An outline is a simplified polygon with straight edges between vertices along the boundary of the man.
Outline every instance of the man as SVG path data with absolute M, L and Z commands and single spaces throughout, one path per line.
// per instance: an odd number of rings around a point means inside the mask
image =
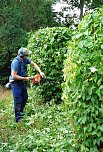
M 30 79 L 31 78 L 26 75 L 27 65 L 29 64 L 33 66 L 40 74 L 43 78 L 44 76 L 44 74 L 36 63 L 35 63 L 28 58 L 28 54 L 29 56 L 32 52 L 26 48 L 21 47 L 18 51 L 18 56 L 15 58 L 14 59 L 11 64 L 11 74 L 9 79 L 11 86 L 12 91 L 14 99 L 14 109 L 16 122 L 20 122 L 22 120 L 22 116 L 24 108 L 26 104 L 28 97 L 25 81 L 29 81 Z

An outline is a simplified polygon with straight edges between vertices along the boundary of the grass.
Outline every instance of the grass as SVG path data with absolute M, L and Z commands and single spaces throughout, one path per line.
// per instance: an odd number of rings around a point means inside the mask
M 0 93 L 0 152 L 77 152 L 78 147 L 79 146 L 75 144 L 75 134 L 72 130 L 70 126 L 71 121 L 69 119 L 67 108 L 65 108 L 63 104 L 57 105 L 53 103 L 49 104 L 43 104 L 43 103 L 40 96 L 38 95 L 36 91 L 30 89 L 28 90 L 29 94 L 29 99 L 27 104 L 26 105 L 25 110 L 25 114 L 22 122 L 20 123 L 16 123 L 14 118 L 13 103 L 13 99 L 11 90 L 8 90 L 2 89 Z M 103 152 L 103 148 L 98 151 Z
M 25 108 L 25 114 L 22 122 L 20 123 L 16 123 L 14 118 L 13 103 L 13 99 L 11 90 L 1 90 L 0 101 L 0 151 L 3 152 L 7 152 L 11 151 L 16 152 L 27 152 L 32 151 L 37 152 L 41 152 L 45 151 L 49 152 L 57 152 L 68 151 L 68 146 L 70 146 L 72 141 L 70 137 L 72 132 L 69 126 L 69 122 L 67 113 L 64 109 L 63 105 L 56 105 L 52 103 L 51 106 L 47 104 L 43 104 L 40 97 L 36 95 L 35 94 L 34 90 L 28 90 L 29 94 L 29 99 L 27 104 Z M 73 147 L 72 149 L 71 147 L 71 152 L 72 152 Z

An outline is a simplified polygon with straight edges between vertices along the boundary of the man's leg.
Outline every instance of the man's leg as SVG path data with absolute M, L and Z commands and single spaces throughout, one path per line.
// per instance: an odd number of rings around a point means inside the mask
M 22 121 L 21 120 L 22 117 L 21 112 L 22 98 L 21 93 L 22 95 L 22 88 L 23 84 L 19 83 L 14 83 L 16 82 L 12 83 L 11 82 L 12 93 L 13 91 L 14 103 L 14 109 L 16 122 Z
M 28 95 L 27 91 L 26 84 L 24 84 L 22 90 L 22 94 L 21 92 L 22 100 L 21 111 L 23 114 L 23 111 L 28 99 Z

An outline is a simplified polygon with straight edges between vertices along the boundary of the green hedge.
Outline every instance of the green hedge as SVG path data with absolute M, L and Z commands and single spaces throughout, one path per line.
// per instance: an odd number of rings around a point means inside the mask
M 83 20 L 79 25 L 78 30 L 74 35 L 71 42 L 69 44 L 68 54 L 67 58 L 64 63 L 64 75 L 65 83 L 63 83 L 63 95 L 62 97 L 65 103 L 65 105 L 68 111 L 68 114 L 70 118 L 70 123 L 72 130 L 76 134 L 72 137 L 77 149 L 77 151 L 84 152 L 96 152 L 102 147 L 103 149 L 103 8 L 102 8 L 98 10 L 95 10 L 92 14 L 85 16 Z
M 45 102 L 50 101 L 48 102 L 52 101 L 57 102 L 57 103 L 61 101 L 61 94 L 62 90 L 61 88 L 61 84 L 63 80 L 63 71 L 62 73 L 63 65 L 63 61 L 65 57 L 65 55 L 67 51 L 67 46 L 66 44 L 69 39 L 70 41 L 71 35 L 71 30 L 67 28 L 63 27 L 58 27 L 60 28 L 55 27 L 53 28 L 47 28 L 38 30 L 36 33 L 32 34 L 28 44 L 28 47 L 33 53 L 31 57 L 31 59 L 39 65 L 46 76 L 46 78 L 47 78 L 51 79 L 44 82 L 46 83 L 44 83 L 38 87 L 38 90 L 42 96 L 42 97 Z M 29 71 L 30 74 L 33 75 L 33 71 Z M 52 78 L 53 80 L 53 81 L 51 80 Z

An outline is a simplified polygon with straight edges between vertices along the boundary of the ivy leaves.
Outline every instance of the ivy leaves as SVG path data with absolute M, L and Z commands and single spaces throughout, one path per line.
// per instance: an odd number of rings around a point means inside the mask
M 91 151 L 91 149 L 94 151 L 98 151 L 96 147 L 99 147 L 100 143 L 103 143 L 103 139 L 101 138 L 103 135 L 102 125 L 103 123 L 103 109 L 102 111 L 103 103 L 103 69 L 103 36 L 102 38 L 103 31 L 103 27 L 102 25 L 103 23 L 101 19 L 103 15 L 103 8 L 100 8 L 102 9 L 97 10 L 91 14 L 85 17 L 83 21 L 79 24 L 78 30 L 73 34 L 72 40 L 69 44 L 68 49 L 70 50 L 64 63 L 64 69 L 65 83 L 61 86 L 63 86 L 63 97 L 62 97 L 64 100 L 66 105 L 68 105 L 69 111 L 68 109 L 69 116 L 70 118 L 73 122 L 71 126 L 74 131 L 75 129 L 75 135 L 74 140 L 78 141 L 82 144 L 78 145 L 79 146 L 79 150 L 82 151 Z
M 61 92 L 62 94 L 61 84 L 63 80 L 63 71 L 62 73 L 63 65 L 63 60 L 65 59 L 65 55 L 67 51 L 67 46 L 66 44 L 69 39 L 70 41 L 71 35 L 71 30 L 67 28 L 63 27 L 58 27 L 60 28 L 53 27 L 55 28 L 51 28 L 41 29 L 35 33 L 31 36 L 28 44 L 28 48 L 33 51 L 33 55 L 30 57 L 35 61 L 41 66 L 42 72 L 43 70 L 47 78 L 54 79 L 54 81 L 47 81 L 41 86 L 39 86 L 39 91 L 41 94 L 44 100 L 44 102 L 50 102 L 52 101 L 57 103 L 61 101 Z M 30 74 L 32 74 L 32 71 L 30 71 Z

